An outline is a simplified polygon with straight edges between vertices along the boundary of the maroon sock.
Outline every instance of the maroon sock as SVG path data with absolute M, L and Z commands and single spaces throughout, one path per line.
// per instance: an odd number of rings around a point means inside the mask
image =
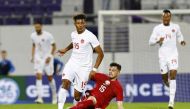
M 89 109 L 87 108 L 94 105 L 94 104 L 92 100 L 87 100 L 80 102 L 75 106 L 74 106 L 69 109 Z

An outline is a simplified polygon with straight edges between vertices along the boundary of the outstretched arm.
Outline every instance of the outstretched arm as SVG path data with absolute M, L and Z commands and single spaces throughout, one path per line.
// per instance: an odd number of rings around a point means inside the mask
M 98 68 L 102 61 L 104 56 L 104 54 L 101 47 L 100 48 L 100 44 L 99 46 L 95 47 L 95 51 L 98 55 L 98 58 L 97 56 L 96 61 L 94 67 L 96 70 Z
M 54 43 L 53 42 L 52 47 L 51 55 L 55 55 L 54 54 L 56 50 L 56 44 Z
M 61 49 L 57 51 L 60 55 L 61 57 L 63 55 L 68 51 L 73 48 L 73 44 L 71 43 L 65 48 Z

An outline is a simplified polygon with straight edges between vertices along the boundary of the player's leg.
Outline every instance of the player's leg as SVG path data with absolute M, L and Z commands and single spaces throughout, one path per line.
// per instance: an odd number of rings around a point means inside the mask
M 168 71 L 165 75 L 163 72 L 162 77 L 162 79 L 164 83 L 168 88 L 169 86 L 168 75 Z
M 49 83 L 52 93 L 52 104 L 57 104 L 57 99 L 56 88 L 56 84 L 54 79 L 52 75 L 48 76 L 48 78 Z
M 174 102 L 176 90 L 176 79 L 178 64 L 178 58 L 176 57 L 173 58 L 172 57 L 170 61 L 169 59 L 169 63 L 170 77 L 170 85 L 169 92 L 170 90 L 169 95 L 170 99 L 169 100 L 169 106 L 168 104 L 169 108 L 169 109 L 173 109 L 174 105 Z
M 96 102 L 96 98 L 92 96 L 91 96 L 89 97 L 87 98 L 89 99 L 86 99 L 80 102 L 76 105 L 70 108 L 71 109 L 94 109 L 95 107 Z
M 74 74 L 74 69 L 76 69 L 72 67 L 75 67 L 69 63 L 67 63 L 64 68 L 62 76 L 62 85 L 59 91 L 58 96 L 58 109 L 63 109 L 66 99 L 67 94 L 69 89 L 71 85 L 71 81 L 74 79 L 75 75 Z
M 53 58 L 51 58 L 50 62 L 48 62 L 50 63 L 45 65 L 45 69 L 44 69 L 48 77 L 49 84 L 52 92 L 52 104 L 56 104 L 57 102 L 56 86 L 55 79 L 54 81 L 53 74 Z
M 63 109 L 66 99 L 67 94 L 71 84 L 70 80 L 64 79 L 62 79 L 62 85 L 59 91 L 58 96 L 58 109 Z
M 73 103 L 74 105 L 78 103 L 79 102 L 82 95 L 82 92 L 80 92 L 75 89 L 74 90 L 74 99 Z
M 37 95 L 37 99 L 34 101 L 37 103 L 43 103 L 42 94 L 42 89 L 43 91 L 42 86 L 43 86 L 42 83 L 42 79 L 43 65 L 43 60 L 37 59 L 35 59 L 34 62 L 34 67 L 36 75 L 36 85 Z
M 74 100 L 75 100 L 74 104 L 75 104 L 80 101 L 80 99 L 85 88 L 89 78 L 89 74 L 91 70 L 90 68 L 86 67 L 79 67 L 77 72 L 75 74 L 76 76 L 74 77 L 76 77 L 74 81 L 74 88 L 75 88 L 74 92 L 75 90 L 74 95 Z
M 169 87 L 168 74 L 168 70 L 169 72 L 167 65 L 167 61 L 165 59 L 161 59 L 159 60 L 160 66 L 160 71 L 162 76 L 162 80 L 164 84 L 168 87 Z

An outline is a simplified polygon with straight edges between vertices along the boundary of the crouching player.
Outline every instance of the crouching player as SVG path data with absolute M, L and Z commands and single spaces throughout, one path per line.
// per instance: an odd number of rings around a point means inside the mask
M 93 89 L 86 92 L 86 95 L 81 102 L 80 102 L 74 106 L 69 109 L 104 109 L 109 105 L 110 101 L 114 98 L 116 98 L 118 107 L 118 109 L 124 109 L 123 106 L 123 91 L 122 87 L 117 79 L 118 75 L 119 76 L 121 68 L 121 65 L 120 65 L 116 63 L 111 63 L 109 69 L 109 74 L 108 76 L 104 74 L 100 73 L 94 73 L 96 72 L 90 73 L 90 79 L 94 81 L 96 83 L 94 88 Z

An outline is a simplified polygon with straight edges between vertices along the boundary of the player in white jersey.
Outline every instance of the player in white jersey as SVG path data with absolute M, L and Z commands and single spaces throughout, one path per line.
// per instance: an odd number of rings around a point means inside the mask
M 56 45 L 54 39 L 54 37 L 48 32 L 42 30 L 42 23 L 38 21 L 34 23 L 35 33 L 34 31 L 31 35 L 32 43 L 33 41 L 32 48 L 32 57 L 31 62 L 35 63 L 34 64 L 34 68 L 36 76 L 36 84 L 37 94 L 38 96 L 35 102 L 39 103 L 43 103 L 42 94 L 42 73 L 45 72 L 48 77 L 49 83 L 52 93 L 52 103 L 55 104 L 57 103 L 56 86 L 55 81 L 53 77 L 53 56 L 56 49 Z
M 100 46 L 99 42 L 94 34 L 90 32 L 90 31 L 86 29 L 86 16 L 83 14 L 78 14 L 73 18 L 76 29 L 77 30 L 71 33 L 72 42 L 65 48 L 57 51 L 61 56 L 71 49 L 73 49 L 72 52 L 71 56 L 69 60 L 65 66 L 63 71 L 62 80 L 62 87 L 59 92 L 58 99 L 58 109 L 63 109 L 66 98 L 67 91 L 68 91 L 72 82 L 74 81 L 74 98 L 76 102 L 79 101 L 82 94 L 89 78 L 89 73 L 97 70 L 104 56 L 103 52 Z M 93 68 L 92 64 L 93 48 L 98 55 L 95 64 Z
M 164 10 L 162 16 L 163 23 L 160 24 L 156 26 L 155 27 L 153 31 L 149 41 L 149 45 L 153 45 L 158 44 L 160 45 L 159 52 L 159 57 L 160 69 L 162 76 L 163 81 L 165 84 L 165 85 L 169 87 L 169 96 L 170 98 L 168 107 L 169 109 L 173 109 L 174 105 L 174 101 L 176 89 L 176 77 L 178 66 L 178 53 L 176 44 L 176 40 L 183 46 L 185 46 L 186 42 L 184 40 L 182 33 L 181 33 L 179 25 L 175 24 L 170 22 L 171 18 L 171 12 L 168 10 Z M 170 79 L 170 81 L 167 80 Z M 169 74 L 169 78 L 168 76 Z

